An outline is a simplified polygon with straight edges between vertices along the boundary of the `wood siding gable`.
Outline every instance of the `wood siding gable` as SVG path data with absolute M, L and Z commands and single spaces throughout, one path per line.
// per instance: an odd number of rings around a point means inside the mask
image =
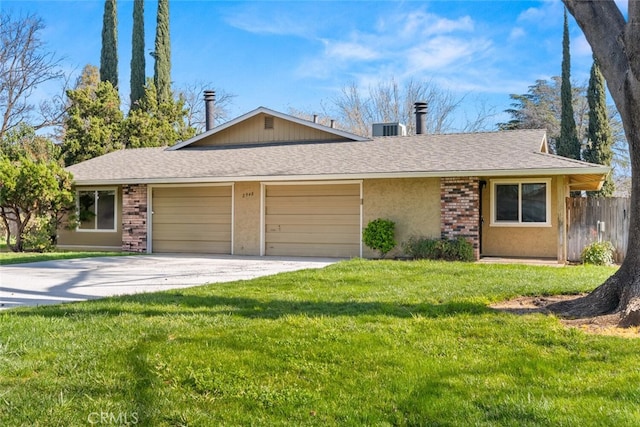
M 195 142 L 188 147 L 201 147 L 244 145 L 252 145 L 270 143 L 277 143 L 341 141 L 348 141 L 348 139 L 332 133 L 293 122 L 264 113 L 261 113 Z

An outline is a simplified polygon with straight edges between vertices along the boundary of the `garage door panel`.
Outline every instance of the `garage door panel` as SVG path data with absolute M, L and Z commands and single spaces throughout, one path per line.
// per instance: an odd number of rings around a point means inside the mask
M 267 248 L 268 255 L 279 256 L 291 256 L 292 253 L 298 256 L 319 256 L 332 257 L 347 258 L 355 256 L 354 253 L 359 253 L 359 245 L 347 245 L 325 244 L 319 244 L 315 243 L 309 244 L 286 244 L 272 243 Z
M 266 187 L 265 206 L 265 251 L 267 255 L 282 255 L 346 257 L 358 256 L 360 251 L 360 184 L 321 184 L 319 185 L 275 185 Z
M 322 214 L 352 215 L 354 210 L 353 206 L 336 205 L 334 206 L 329 205 L 325 206 L 293 206 L 272 206 L 266 208 L 266 215 L 299 215 Z
M 360 198 L 359 195 L 348 195 L 344 196 L 327 196 L 283 197 L 269 197 L 266 202 L 266 207 L 275 206 L 312 206 L 343 205 L 347 204 L 351 205 L 359 203 Z
M 159 204 L 164 208 L 198 208 L 202 207 L 215 208 L 222 206 L 228 205 L 232 202 L 230 197 L 215 197 L 193 198 L 167 198 L 161 199 Z M 157 199 L 154 198 L 157 204 Z
M 231 214 L 223 215 L 159 215 L 154 212 L 153 218 L 154 224 L 193 224 L 191 225 L 200 224 L 230 224 L 231 220 Z
M 231 244 L 228 242 L 208 242 L 186 241 L 182 241 L 178 242 L 174 241 L 168 241 L 158 240 L 157 242 L 154 238 L 154 252 L 163 253 L 194 253 L 227 254 L 231 252 Z
M 266 239 L 271 243 L 279 243 L 302 244 L 313 242 L 319 244 L 352 244 L 359 236 L 353 233 L 348 234 L 340 233 L 294 233 L 272 232 L 270 233 L 266 233 Z
M 231 224 L 232 220 L 231 195 L 231 186 L 212 186 L 210 187 L 166 187 L 154 188 L 152 192 L 152 204 L 153 208 L 152 221 L 152 252 L 199 253 L 231 253 Z
M 305 214 L 301 215 L 269 215 L 264 222 L 268 225 L 273 224 L 329 224 L 327 225 L 335 224 L 339 224 L 359 226 L 360 222 L 359 215 L 341 215 L 319 214 Z
M 194 228 L 189 224 L 166 224 L 156 224 L 154 227 L 154 232 L 159 233 L 166 233 L 170 232 L 181 233 L 191 232 Z M 229 228 L 228 223 L 222 223 L 218 224 L 212 224 L 207 227 L 207 232 L 214 232 L 218 233 L 223 232 L 230 232 Z M 203 232 L 202 230 L 199 231 Z
M 355 228 L 353 224 L 266 224 L 266 232 L 291 233 L 331 234 L 353 234 Z
M 158 199 L 167 198 L 171 199 L 180 198 L 198 198 L 221 197 L 230 197 L 230 186 L 209 187 L 205 186 L 203 187 L 173 187 L 153 188 L 153 195 L 154 199 Z
M 351 195 L 360 197 L 360 188 L 359 184 L 324 184 L 322 185 L 285 185 L 281 186 L 277 185 L 268 186 L 266 196 L 269 197 L 294 196 L 299 196 L 304 197 L 312 194 L 316 196 L 338 196 Z
M 153 209 L 154 215 L 194 215 L 229 214 L 229 207 L 231 203 L 230 200 L 221 203 L 209 205 L 177 206 L 171 206 L 159 205 L 155 202 Z
M 157 239 L 159 241 L 172 241 L 176 242 L 181 241 L 189 241 L 194 242 L 205 241 L 209 241 L 217 243 L 222 242 L 228 242 L 231 237 L 231 232 L 199 232 L 193 231 L 184 233 L 171 232 L 163 233 L 161 238 Z

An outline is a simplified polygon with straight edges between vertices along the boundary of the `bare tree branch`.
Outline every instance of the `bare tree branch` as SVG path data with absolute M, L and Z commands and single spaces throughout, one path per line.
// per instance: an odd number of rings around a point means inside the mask
M 389 81 L 380 83 L 363 90 L 353 83 L 342 88 L 341 93 L 332 100 L 337 120 L 344 129 L 356 134 L 367 136 L 371 135 L 373 123 L 388 123 L 397 122 L 406 125 L 408 135 L 415 134 L 414 102 L 425 102 L 429 105 L 426 122 L 426 133 L 444 133 L 456 130 L 454 126 L 455 114 L 465 100 L 465 96 L 457 97 L 452 92 L 441 89 L 431 82 L 410 80 L 401 86 L 393 77 Z M 462 125 L 462 129 L 485 130 L 490 113 L 485 105 L 472 120 Z
M 207 83 L 198 81 L 187 85 L 178 91 L 184 97 L 185 105 L 189 112 L 187 116 L 187 125 L 195 129 L 199 134 L 205 130 L 205 107 L 203 94 L 205 90 L 213 89 L 212 83 Z M 216 124 L 220 124 L 230 119 L 230 115 L 229 108 L 232 104 L 234 99 L 237 95 L 226 92 L 220 89 L 215 89 L 214 118 Z
M 60 105 L 57 101 L 35 105 L 30 99 L 35 89 L 41 84 L 62 78 L 63 74 L 60 68 L 60 59 L 56 58 L 54 53 L 46 51 L 46 46 L 39 36 L 40 31 L 44 28 L 43 20 L 33 15 L 28 15 L 24 17 L 14 17 L 8 12 L 0 11 L 0 138 L 8 131 L 22 122 L 27 122 L 36 129 L 61 123 L 61 111 L 53 105 Z

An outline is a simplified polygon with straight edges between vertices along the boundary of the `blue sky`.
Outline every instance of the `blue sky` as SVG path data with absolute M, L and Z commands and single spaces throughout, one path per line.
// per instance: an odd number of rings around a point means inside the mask
M 509 107 L 511 93 L 525 93 L 534 81 L 560 74 L 563 7 L 560 1 L 295 1 L 254 1 L 170 0 L 170 25 L 174 89 L 200 82 L 235 95 L 230 111 L 232 118 L 262 105 L 286 113 L 290 108 L 311 113 L 320 111 L 322 104 L 328 105 L 344 86 L 355 83 L 364 88 L 392 78 L 400 82 L 409 79 L 430 81 L 460 96 L 466 95 L 462 114 L 472 115 L 479 98 L 500 112 Z M 62 60 L 66 71 L 76 76 L 85 64 L 99 65 L 103 0 L 65 1 L 42 0 L 32 1 L 0 0 L 0 8 L 21 13 L 35 13 L 45 20 L 44 39 Z M 121 93 L 128 100 L 133 0 L 118 0 L 119 69 Z M 571 16 L 572 81 L 582 84 L 587 81 L 592 60 L 590 47 Z M 145 2 L 146 51 L 153 49 L 157 0 Z M 147 57 L 147 76 L 153 75 L 153 60 Z M 52 88 L 41 88 L 38 96 L 46 96 Z M 498 114 L 493 122 L 508 120 L 506 115 Z

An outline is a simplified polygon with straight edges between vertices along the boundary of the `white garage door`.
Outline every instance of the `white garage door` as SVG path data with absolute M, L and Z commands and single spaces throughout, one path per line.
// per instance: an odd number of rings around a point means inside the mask
M 350 184 L 296 185 L 267 185 L 265 199 L 265 255 L 298 256 L 355 257 L 360 255 L 360 183 Z
M 208 253 L 227 254 L 231 253 L 232 186 L 208 186 L 206 187 L 157 187 L 152 189 L 152 252 L 157 253 L 163 252 L 176 253 Z

